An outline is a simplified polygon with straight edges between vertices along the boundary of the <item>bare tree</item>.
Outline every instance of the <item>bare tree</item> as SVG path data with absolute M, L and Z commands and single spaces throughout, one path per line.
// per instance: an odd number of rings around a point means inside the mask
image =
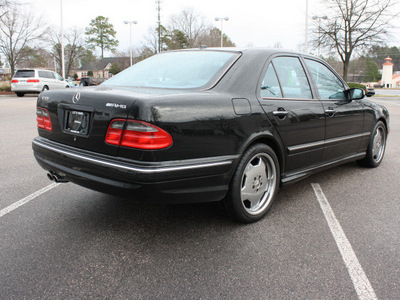
M 159 48 L 158 43 L 158 32 L 160 29 L 160 32 L 166 29 L 161 25 L 160 25 L 159 29 L 158 27 L 154 28 L 155 27 L 149 27 L 146 35 L 144 38 L 145 42 L 145 46 L 142 48 L 151 49 L 149 50 L 156 54 Z M 160 35 L 160 39 L 162 39 L 161 37 Z
M 149 28 L 148 34 L 144 37 L 145 43 L 138 55 L 139 60 L 150 56 L 157 52 L 158 48 L 158 34 L 160 30 L 161 50 L 171 50 L 178 49 L 199 47 L 203 45 L 211 47 L 219 47 L 221 42 L 221 31 L 217 28 L 205 22 L 205 17 L 195 13 L 193 9 L 186 9 L 179 14 L 171 17 L 169 23 L 165 26 L 161 25 L 157 28 Z M 235 45 L 226 34 L 223 34 L 224 47 L 234 47 Z
M 84 53 L 85 48 L 84 47 L 85 43 L 83 37 L 83 30 L 76 28 L 70 28 L 64 36 L 67 41 L 66 45 L 64 47 L 65 59 L 66 75 L 71 75 L 71 70 L 79 66 L 79 60 Z M 57 69 L 61 70 L 61 35 L 53 31 L 49 35 L 49 41 L 52 48 L 52 53 L 58 65 Z
M 4 16 L 11 3 L 11 1 L 7 0 L 0 0 L 0 19 Z
M 316 22 L 315 38 L 314 43 L 317 47 L 325 47 L 332 51 L 336 51 L 343 63 L 343 77 L 346 81 L 351 57 L 356 51 L 360 51 L 373 45 L 385 43 L 384 39 L 387 34 L 387 30 L 394 15 L 390 11 L 394 3 L 394 0 L 324 0 L 327 7 L 328 20 L 323 22 Z
M 209 26 L 198 36 L 198 43 L 200 43 L 196 46 L 200 46 L 202 45 L 210 47 L 220 47 L 221 43 L 221 30 L 215 27 Z M 235 45 L 231 40 L 226 34 L 223 34 L 223 43 L 224 47 L 235 47 Z
M 172 32 L 175 30 L 181 31 L 187 38 L 189 48 L 194 48 L 192 47 L 200 46 L 198 39 L 200 35 L 204 33 L 208 28 L 205 23 L 204 17 L 195 12 L 193 8 L 189 8 L 182 11 L 179 15 L 175 15 L 171 17 L 170 22 L 170 26 L 168 26 L 169 31 Z
M 11 68 L 11 73 L 14 74 L 16 65 L 20 58 L 21 50 L 42 38 L 46 29 L 44 26 L 42 18 L 36 18 L 30 13 L 24 13 L 21 8 L 14 4 L 10 4 L 0 20 L 0 50 L 4 55 Z

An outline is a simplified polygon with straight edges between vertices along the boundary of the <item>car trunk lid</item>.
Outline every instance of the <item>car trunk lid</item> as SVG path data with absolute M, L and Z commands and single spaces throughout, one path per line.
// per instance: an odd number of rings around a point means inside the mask
M 52 131 L 39 129 L 39 135 L 47 138 L 53 141 L 79 148 L 109 155 L 117 156 L 119 147 L 114 145 L 110 145 L 105 142 L 105 137 L 108 126 L 113 119 L 126 119 L 129 111 L 139 95 L 132 93 L 112 90 L 110 89 L 88 88 L 80 88 L 78 89 L 68 89 L 54 92 L 50 91 L 40 94 L 36 106 L 44 108 L 48 111 L 52 125 Z

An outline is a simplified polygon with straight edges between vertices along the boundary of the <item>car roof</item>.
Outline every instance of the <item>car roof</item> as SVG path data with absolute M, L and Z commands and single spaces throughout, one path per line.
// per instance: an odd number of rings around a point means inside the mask
M 296 51 L 278 48 L 256 47 L 207 47 L 204 46 L 197 48 L 180 49 L 168 51 L 165 52 L 193 51 L 212 51 L 233 52 L 240 53 L 247 54 L 245 53 L 256 55 L 260 54 L 265 55 L 271 55 L 276 53 L 283 54 L 288 54 L 299 55 L 318 58 L 318 57 L 308 54 Z

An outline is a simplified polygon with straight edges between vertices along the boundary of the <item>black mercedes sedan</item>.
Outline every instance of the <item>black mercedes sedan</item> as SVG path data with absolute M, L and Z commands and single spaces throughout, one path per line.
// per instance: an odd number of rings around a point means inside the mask
M 35 159 L 48 173 L 49 178 L 58 182 L 70 181 L 88 188 L 145 202 L 178 203 L 222 201 L 228 213 L 238 221 L 248 223 L 261 219 L 269 209 L 281 185 L 299 180 L 313 173 L 354 160 L 367 167 L 378 167 L 383 159 L 389 127 L 389 115 L 387 109 L 366 98 L 363 89 L 351 89 L 327 63 L 316 57 L 298 53 L 257 48 L 249 49 L 224 48 L 216 49 L 203 48 L 168 52 L 155 55 L 131 67 L 98 86 L 42 92 L 37 99 L 37 125 L 39 135 L 32 141 Z

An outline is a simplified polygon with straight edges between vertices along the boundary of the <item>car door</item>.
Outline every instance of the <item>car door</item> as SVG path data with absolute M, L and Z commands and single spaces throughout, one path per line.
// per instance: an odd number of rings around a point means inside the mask
M 56 88 L 60 89 L 65 88 L 65 87 L 67 84 L 62 76 L 57 73 L 53 73 L 55 77 L 55 85 L 57 86 Z
M 312 77 L 315 83 L 319 97 L 323 105 L 326 117 L 326 122 L 325 145 L 323 153 L 323 161 L 327 162 L 337 160 L 356 153 L 359 149 L 361 140 L 363 135 L 363 106 L 360 100 L 356 100 L 350 101 L 344 92 L 347 88 L 339 77 L 323 62 L 306 57 L 305 62 Z
M 41 80 L 43 84 L 43 85 L 48 87 L 50 90 L 54 89 L 54 81 L 55 79 L 53 73 L 50 71 L 39 71 L 39 76 L 43 78 Z
M 285 147 L 286 163 L 285 171 L 286 177 L 311 166 L 317 165 L 321 162 L 325 133 L 325 114 L 321 102 L 313 97 L 310 85 L 301 61 L 298 56 L 282 56 L 273 58 L 266 68 L 260 88 L 260 102 L 265 112 L 278 132 Z
M 49 71 L 48 72 L 49 84 L 51 85 L 50 89 L 57 89 L 59 88 L 58 84 L 58 80 L 57 80 L 55 75 L 56 73 Z

